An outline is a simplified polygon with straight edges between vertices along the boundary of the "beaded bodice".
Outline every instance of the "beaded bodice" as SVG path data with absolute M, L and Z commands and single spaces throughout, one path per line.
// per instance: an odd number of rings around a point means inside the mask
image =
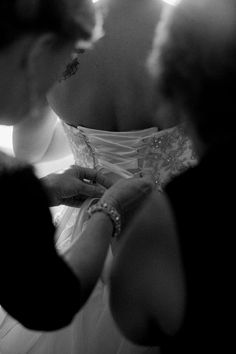
M 81 166 L 99 169 L 103 168 L 117 173 L 125 177 L 131 176 L 135 173 L 147 172 L 151 174 L 160 188 L 165 183 L 174 175 L 196 163 L 196 158 L 193 152 L 191 142 L 186 136 L 181 128 L 173 128 L 160 131 L 155 127 L 139 131 L 119 132 L 104 131 L 80 127 L 73 127 L 63 123 L 65 131 L 68 137 L 74 157 L 75 163 Z

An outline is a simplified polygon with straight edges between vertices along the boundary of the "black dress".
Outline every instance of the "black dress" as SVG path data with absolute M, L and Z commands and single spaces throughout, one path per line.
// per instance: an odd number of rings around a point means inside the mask
M 236 269 L 235 265 L 236 209 L 236 170 L 234 166 L 235 162 L 235 138 L 226 143 L 218 144 L 207 153 L 198 166 L 189 170 L 173 180 L 166 188 L 166 192 L 175 214 L 187 285 L 187 306 L 183 326 L 177 335 L 163 343 L 163 353 L 213 353 L 217 352 L 226 353 L 231 352 L 235 344 L 235 336 L 234 331 L 235 323 L 235 275 Z
M 28 328 L 40 330 L 54 330 L 62 327 L 70 323 L 73 317 L 78 312 L 80 289 L 78 280 L 63 260 L 56 252 L 54 245 L 54 227 L 48 205 L 48 199 L 39 180 L 35 177 L 32 167 L 21 162 L 0 152 L 0 275 L 0 305 L 11 315 Z

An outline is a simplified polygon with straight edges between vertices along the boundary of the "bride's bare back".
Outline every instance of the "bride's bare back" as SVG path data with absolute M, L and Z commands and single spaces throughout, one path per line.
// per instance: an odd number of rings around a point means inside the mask
M 108 11 L 105 17 L 104 30 L 105 34 L 92 48 L 79 55 L 79 65 L 76 61 L 69 64 L 69 69 L 61 77 L 48 96 L 49 103 L 56 115 L 52 111 L 47 114 L 40 114 L 34 119 L 30 117 L 14 128 L 13 137 L 13 143 L 16 156 L 35 163 L 57 159 L 70 154 L 70 149 L 62 127 L 57 119 L 57 115 L 66 122 L 75 126 L 83 126 L 100 130 L 119 131 L 139 130 L 156 126 L 163 129 L 170 126 L 167 120 L 163 121 L 154 115 L 154 110 L 152 106 L 153 83 L 146 67 L 146 60 L 151 49 L 155 30 L 160 17 L 162 8 L 161 1 L 153 0 L 99 0 L 101 4 L 109 3 Z
M 66 74 L 55 87 L 49 95 L 49 103 L 62 120 L 75 126 L 81 125 L 91 128 L 106 130 L 122 131 L 144 129 L 154 125 L 152 103 L 152 81 L 146 69 L 146 59 L 151 47 L 155 29 L 160 17 L 161 7 L 157 0 L 144 1 L 140 0 L 110 0 L 109 10 L 104 23 L 105 36 L 96 43 L 93 49 L 79 55 L 79 66 L 75 61 L 70 67 Z

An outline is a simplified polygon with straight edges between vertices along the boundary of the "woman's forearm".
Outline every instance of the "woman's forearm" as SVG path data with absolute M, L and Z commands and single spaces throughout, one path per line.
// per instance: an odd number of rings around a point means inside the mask
M 52 110 L 49 108 L 42 112 L 36 117 L 29 116 L 13 128 L 13 148 L 16 157 L 26 160 L 32 163 L 35 163 L 47 161 L 66 156 L 70 151 L 68 147 L 68 143 L 58 118 Z M 61 149 L 57 149 L 59 145 Z M 66 151 L 66 153 L 62 152 Z
M 75 241 L 65 255 L 65 258 L 67 262 L 72 269 L 79 280 L 81 288 L 81 305 L 86 301 L 93 289 L 102 271 L 104 263 L 108 250 L 113 230 L 113 226 L 111 221 L 107 215 L 101 212 L 93 214 L 87 225 L 86 230 L 82 232 L 81 236 Z

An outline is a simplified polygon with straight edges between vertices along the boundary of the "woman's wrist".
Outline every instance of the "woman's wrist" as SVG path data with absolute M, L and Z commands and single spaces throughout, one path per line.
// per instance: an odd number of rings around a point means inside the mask
M 54 173 L 50 174 L 41 178 L 40 179 L 40 180 L 44 187 L 45 192 L 46 192 L 48 197 L 49 207 L 51 207 L 58 206 L 59 204 L 58 200 L 57 200 L 55 188 L 54 174 L 52 174 Z
M 101 213 L 107 216 L 110 220 L 113 226 L 113 235 L 111 236 L 115 237 L 119 235 L 121 231 L 121 217 L 117 210 L 112 206 L 105 202 L 103 202 L 99 201 L 98 203 L 94 204 L 88 209 L 88 213 L 90 217 L 94 214 L 97 213 Z
M 113 234 L 114 230 L 113 222 L 107 214 L 101 212 L 97 212 L 97 213 L 92 214 L 90 218 L 89 217 L 89 221 L 91 221 L 96 225 L 96 229 L 104 228 L 106 232 L 105 233 L 107 235 L 111 238 Z M 103 233 L 102 238 L 104 235 L 104 233 Z

